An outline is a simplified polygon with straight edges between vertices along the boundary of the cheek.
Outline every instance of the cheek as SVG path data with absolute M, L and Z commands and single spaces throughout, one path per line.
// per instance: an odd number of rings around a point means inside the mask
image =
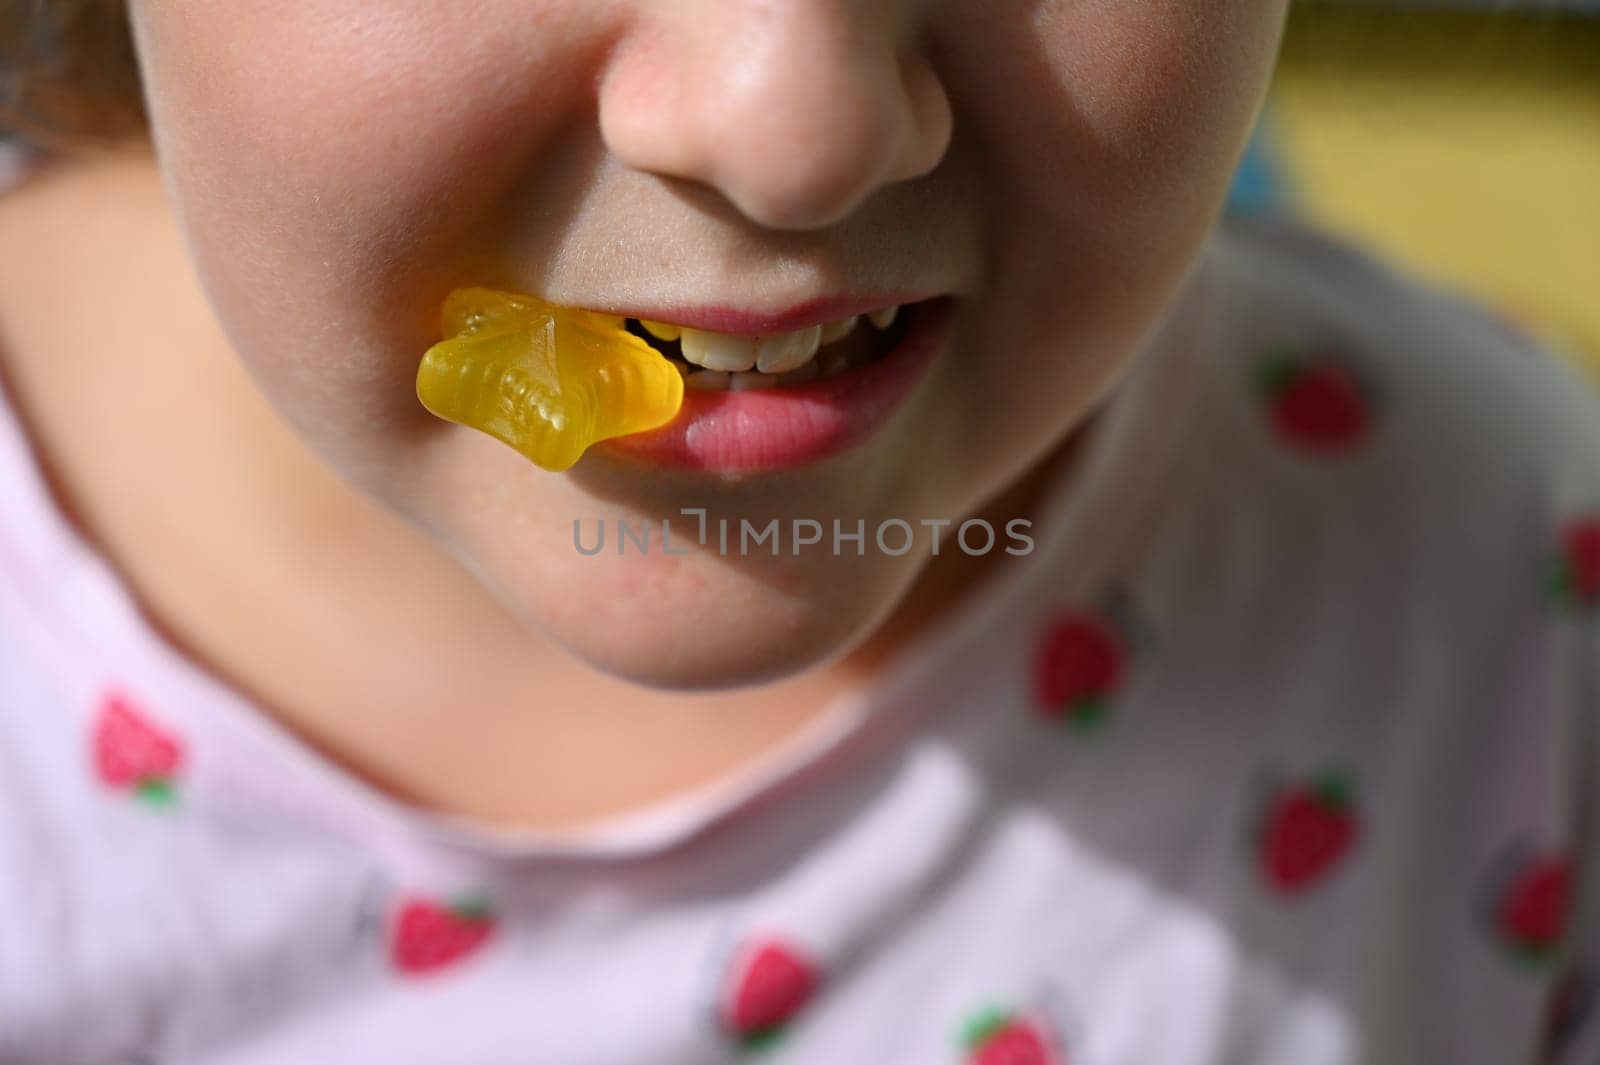
M 183 194 L 179 203 L 190 217 L 203 213 L 217 224 L 273 226 L 273 244 L 332 236 L 368 238 L 459 179 L 472 148 L 486 144 L 508 118 L 506 104 L 489 94 L 458 95 L 461 82 L 492 77 L 494 57 L 478 49 L 453 55 L 441 46 L 442 30 L 425 12 L 396 10 L 402 6 L 313 2 L 272 7 L 256 2 L 229 5 L 226 14 L 157 7 L 141 20 L 141 48 L 151 89 L 154 125 L 169 171 Z
M 961 8 L 966 19 L 947 28 L 947 40 L 975 42 L 949 51 L 949 74 L 969 108 L 994 183 L 1005 187 L 1017 211 L 1026 211 L 1088 234 L 1115 232 L 1121 240 L 1160 239 L 1155 232 L 1177 215 L 1214 202 L 1241 147 L 1270 70 L 1283 16 L 1283 0 L 1226 3 L 1162 0 L 1131 4 L 1123 0 L 1039 0 L 1028 17 L 989 27 L 972 8 Z
M 1192 0 L 1039 0 L 1027 19 L 992 25 L 970 4 L 945 30 L 944 70 L 964 108 L 971 150 L 984 177 L 991 226 L 989 306 L 961 387 L 950 391 L 965 397 L 959 422 L 971 427 L 965 455 L 1031 455 L 1090 408 L 1114 380 L 1188 267 L 1213 223 L 1265 87 L 1282 22 L 1283 2 L 1197 3 Z
M 460 272 L 462 256 L 485 254 L 479 234 L 491 224 L 567 104 L 561 95 L 582 92 L 583 40 L 540 4 L 497 0 L 475 5 L 470 24 L 456 5 L 408 0 L 377 4 L 347 0 L 310 0 L 289 4 L 245 0 L 221 6 L 159 1 L 136 9 L 135 22 L 157 147 L 198 271 L 236 347 L 280 405 L 287 407 L 296 379 L 311 393 L 343 395 L 381 382 L 396 391 L 394 409 L 415 418 L 404 374 L 394 375 L 395 361 L 412 361 L 435 330 L 440 279 Z

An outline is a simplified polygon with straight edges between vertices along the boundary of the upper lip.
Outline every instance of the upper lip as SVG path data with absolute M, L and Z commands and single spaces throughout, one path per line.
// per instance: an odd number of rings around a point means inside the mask
M 667 308 L 649 308 L 637 307 L 610 309 L 605 312 L 623 317 L 666 323 L 699 330 L 737 336 L 761 336 L 792 332 L 889 307 L 921 302 L 934 297 L 932 293 L 883 293 L 865 296 L 843 295 L 819 297 L 776 311 L 748 310 L 730 306 L 682 306 Z

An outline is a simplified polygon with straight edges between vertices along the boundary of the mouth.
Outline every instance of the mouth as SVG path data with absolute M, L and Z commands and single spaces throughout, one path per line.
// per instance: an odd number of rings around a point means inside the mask
M 947 296 L 901 304 L 891 304 L 788 331 L 753 335 L 714 332 L 652 319 L 628 318 L 625 327 L 656 350 L 684 376 L 684 405 L 675 419 L 661 428 L 608 440 L 597 446 L 610 454 L 666 467 L 725 472 L 766 472 L 805 466 L 853 448 L 879 432 L 921 379 L 943 343 L 954 303 Z

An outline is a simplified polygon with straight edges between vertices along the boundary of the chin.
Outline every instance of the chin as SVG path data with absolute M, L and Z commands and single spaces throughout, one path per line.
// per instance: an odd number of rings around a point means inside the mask
M 580 617 L 558 610 L 542 614 L 537 623 L 546 637 L 597 670 L 642 686 L 673 691 L 710 691 L 775 683 L 839 659 L 869 636 L 893 607 L 905 582 L 902 574 L 831 574 L 814 578 L 799 595 L 785 592 L 778 586 L 727 567 L 669 587 L 658 586 L 653 595 L 636 594 L 602 616 L 590 613 Z
M 843 631 L 836 616 L 796 631 L 789 618 L 764 622 L 752 619 L 731 632 L 716 635 L 682 630 L 650 634 L 645 638 L 631 638 L 634 634 L 611 631 L 551 632 L 549 636 L 591 667 L 627 682 L 650 688 L 673 691 L 713 691 L 775 683 L 825 664 L 848 652 L 866 633 L 867 625 Z
M 710 647 L 702 640 L 668 640 L 643 649 L 635 645 L 619 645 L 603 640 L 567 643 L 566 649 L 597 670 L 633 684 L 659 690 L 685 692 L 708 692 L 775 683 L 829 661 L 848 648 L 848 641 L 826 640 L 810 646 L 797 647 L 788 641 L 766 646 L 759 641 L 730 647 Z

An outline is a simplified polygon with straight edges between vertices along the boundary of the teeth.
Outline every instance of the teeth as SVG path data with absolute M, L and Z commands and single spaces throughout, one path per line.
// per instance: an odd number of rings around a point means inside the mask
M 822 326 L 818 325 L 799 331 L 762 338 L 757 345 L 757 369 L 763 373 L 776 374 L 795 369 L 812 359 L 821 344 Z
M 682 327 L 670 324 L 645 320 L 640 320 L 643 328 L 660 340 L 669 341 L 678 340 L 683 332 Z
M 685 387 L 693 389 L 712 391 L 729 391 L 732 374 L 725 372 L 703 370 L 689 374 L 685 379 Z
M 780 373 L 754 371 L 726 372 L 687 367 L 680 368 L 685 375 L 685 388 L 702 391 L 729 391 L 738 392 L 798 386 L 842 372 L 857 364 L 860 360 L 851 358 L 836 350 L 830 350 L 808 360 L 795 369 Z
M 853 316 L 849 318 L 824 324 L 821 328 L 820 343 L 825 344 L 832 343 L 846 336 L 853 331 L 859 320 L 859 316 Z
M 842 353 L 827 347 L 851 334 L 864 316 L 879 330 L 888 329 L 896 320 L 900 307 L 887 307 L 870 313 L 838 320 L 792 332 L 761 337 L 743 337 L 705 331 L 662 322 L 640 319 L 640 324 L 651 336 L 666 342 L 679 341 L 683 358 L 690 366 L 679 365 L 688 387 L 704 390 L 743 390 L 801 383 L 836 373 L 846 366 Z
M 751 370 L 756 365 L 757 351 L 757 342 L 751 338 L 737 337 L 686 328 L 681 333 L 681 346 L 684 359 L 710 370 L 724 372 L 738 372 Z
M 778 384 L 778 377 L 772 374 L 764 372 L 742 372 L 730 375 L 729 389 L 736 392 L 754 390 L 775 388 Z

